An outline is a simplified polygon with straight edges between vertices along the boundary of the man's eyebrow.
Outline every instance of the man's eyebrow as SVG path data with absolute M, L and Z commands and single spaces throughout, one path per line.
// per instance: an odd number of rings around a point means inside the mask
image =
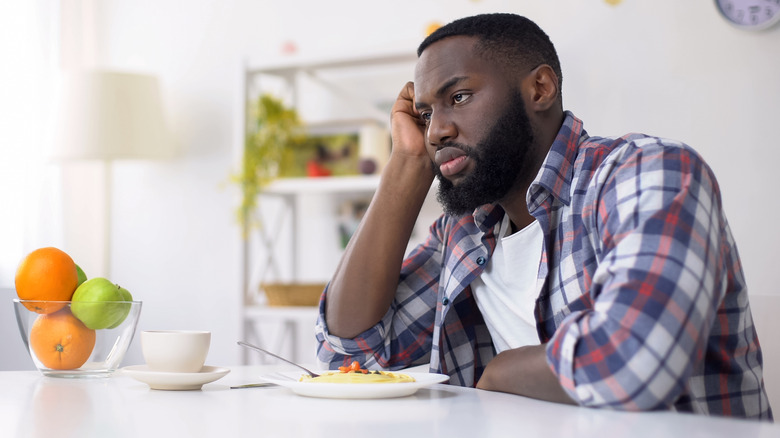
M 445 93 L 446 91 L 460 82 L 466 80 L 468 76 L 457 76 L 450 79 L 443 84 L 439 87 L 434 95 L 436 97 L 438 97 Z M 415 108 L 419 110 L 420 109 L 425 107 L 427 105 L 415 103 Z

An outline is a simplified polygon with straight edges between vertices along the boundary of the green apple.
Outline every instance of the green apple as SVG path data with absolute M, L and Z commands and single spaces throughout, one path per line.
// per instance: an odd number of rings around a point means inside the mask
M 81 285 L 83 283 L 87 280 L 87 277 L 85 273 L 82 269 L 78 264 L 76 264 L 78 283 L 77 281 L 77 286 Z
M 122 322 L 129 311 L 130 304 L 126 303 L 119 287 L 103 277 L 96 277 L 82 283 L 73 294 L 71 308 L 72 313 L 89 328 L 95 330 L 108 328 Z
M 131 305 L 122 305 L 124 312 L 121 318 L 114 324 L 108 327 L 110 329 L 116 328 L 124 321 L 126 317 L 129 313 Z M 119 291 L 123 298 L 123 300 L 129 302 L 133 300 L 133 298 L 130 292 L 122 287 L 117 285 L 119 289 Z

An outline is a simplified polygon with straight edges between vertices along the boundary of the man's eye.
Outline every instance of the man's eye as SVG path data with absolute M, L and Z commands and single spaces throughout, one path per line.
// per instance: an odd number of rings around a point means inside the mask
M 420 114 L 420 118 L 426 123 L 430 122 L 431 117 L 431 113 L 427 112 L 425 112 Z
M 470 95 L 460 93 L 453 96 L 453 101 L 456 103 L 461 103 L 469 99 Z

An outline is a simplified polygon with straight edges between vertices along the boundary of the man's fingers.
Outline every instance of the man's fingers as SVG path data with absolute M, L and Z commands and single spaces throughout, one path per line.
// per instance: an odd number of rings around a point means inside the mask
M 416 111 L 414 107 L 414 86 L 412 82 L 407 82 L 401 90 L 399 94 L 393 109 L 393 113 L 394 112 L 400 111 L 416 117 Z

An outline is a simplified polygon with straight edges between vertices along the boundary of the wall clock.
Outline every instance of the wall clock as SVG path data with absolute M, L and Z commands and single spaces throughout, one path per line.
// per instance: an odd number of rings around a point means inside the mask
M 739 28 L 749 30 L 760 30 L 769 28 L 780 21 L 780 0 L 715 0 L 717 8 L 721 15 L 731 24 Z

